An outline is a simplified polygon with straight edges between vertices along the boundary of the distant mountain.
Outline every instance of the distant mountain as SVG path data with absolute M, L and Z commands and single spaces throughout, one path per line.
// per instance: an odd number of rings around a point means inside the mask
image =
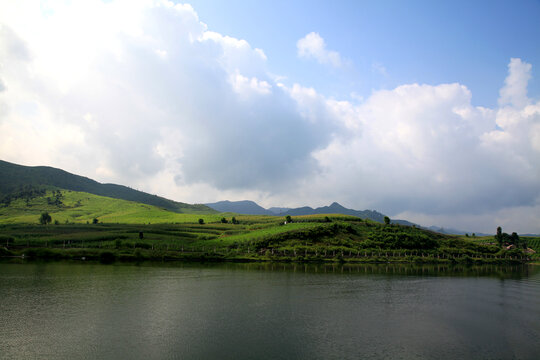
M 265 209 L 254 202 L 249 200 L 239 201 L 230 201 L 226 200 L 213 203 L 204 204 L 211 208 L 220 212 L 231 212 L 240 214 L 255 215 L 276 215 L 270 211 Z
M 474 232 L 468 232 L 466 231 L 449 228 L 445 228 L 436 226 L 431 226 L 427 227 L 422 227 L 425 229 L 444 234 L 457 235 L 463 235 L 468 234 L 470 235 Z M 487 236 L 491 234 L 479 233 L 475 233 L 476 236 Z
M 295 216 L 305 215 L 326 214 L 341 214 L 355 216 L 362 218 L 367 218 L 379 222 L 383 222 L 385 215 L 376 211 L 372 210 L 362 210 L 362 211 L 350 209 L 344 207 L 338 203 L 334 202 L 329 206 L 319 207 L 314 209 L 310 207 L 303 207 L 292 209 L 280 215 L 288 216 L 286 215 Z
M 303 207 L 295 208 L 274 207 L 269 209 L 265 209 L 252 201 L 246 200 L 242 201 L 222 201 L 214 203 L 210 203 L 204 204 L 211 208 L 221 212 L 232 212 L 240 214 L 254 215 L 295 216 L 307 215 L 326 214 L 341 214 L 354 216 L 379 222 L 383 222 L 385 215 L 373 210 L 365 210 L 361 211 L 346 208 L 336 202 L 333 203 L 329 206 L 320 207 L 315 209 L 307 206 Z M 416 224 L 404 220 L 391 220 L 394 223 L 411 226 Z
M 273 207 L 266 209 L 271 212 L 275 215 L 281 215 L 281 214 L 286 212 L 290 210 L 291 210 L 291 208 L 283 207 Z
M 179 213 L 214 213 L 216 211 L 204 205 L 192 205 L 175 201 L 129 188 L 125 186 L 113 184 L 103 184 L 88 178 L 72 174 L 63 170 L 51 167 L 43 166 L 32 167 L 19 165 L 0 160 L 0 199 L 10 195 L 8 194 L 24 190 L 24 188 L 45 186 L 68 190 L 84 192 L 107 197 L 137 202 L 163 208 L 167 210 Z

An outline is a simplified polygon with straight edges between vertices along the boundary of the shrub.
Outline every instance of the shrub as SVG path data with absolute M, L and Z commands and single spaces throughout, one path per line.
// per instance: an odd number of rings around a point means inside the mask
M 99 259 L 100 262 L 106 264 L 111 263 L 115 261 L 116 257 L 114 253 L 109 251 L 105 251 L 100 254 Z

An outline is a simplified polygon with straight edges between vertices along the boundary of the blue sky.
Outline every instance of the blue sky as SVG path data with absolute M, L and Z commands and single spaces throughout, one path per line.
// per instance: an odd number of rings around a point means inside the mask
M 26 165 L 49 165 L 108 183 L 118 183 L 183 202 L 195 203 L 251 199 L 266 207 L 324 206 L 336 201 L 351 209 L 372 209 L 420 224 L 457 228 L 472 232 L 494 232 L 498 225 L 508 232 L 540 233 L 540 22 L 539 1 L 217 1 L 195 0 L 187 4 L 161 0 L 16 1 L 0 3 L 0 159 Z
M 248 2 L 239 0 L 223 1 L 193 0 L 192 3 L 202 21 L 208 24 L 210 30 L 247 40 L 252 46 L 262 48 L 268 56 L 269 70 L 287 77 L 289 82 L 296 82 L 313 87 L 327 96 L 344 98 L 355 92 L 365 97 L 374 89 L 392 88 L 401 84 L 414 82 L 432 84 L 460 82 L 472 90 L 474 105 L 493 106 L 497 103 L 498 91 L 503 84 L 509 57 L 517 57 L 534 64 L 540 63 L 540 47 L 536 44 L 540 38 L 540 2 L 536 1 L 282 1 L 262 1 Z M 329 48 L 338 52 L 351 63 L 343 69 L 322 69 L 318 64 L 298 59 L 296 55 L 296 41 L 311 31 L 321 34 Z M 540 94 L 540 81 L 534 73 L 529 85 L 529 95 L 537 99 Z M 376 70 L 378 64 L 386 69 L 385 76 Z

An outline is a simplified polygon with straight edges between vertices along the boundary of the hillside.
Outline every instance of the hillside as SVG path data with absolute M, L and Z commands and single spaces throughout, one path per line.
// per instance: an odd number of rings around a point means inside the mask
M 216 213 L 216 211 L 204 205 L 194 205 L 173 201 L 168 199 L 129 188 L 125 186 L 113 184 L 103 184 L 88 178 L 72 174 L 60 169 L 51 167 L 41 166 L 32 167 L 19 165 L 0 160 L 0 201 L 20 192 L 26 188 L 46 187 L 50 187 L 81 192 L 118 199 L 137 202 L 158 207 L 179 213 L 206 214 Z
M 187 214 L 170 211 L 156 206 L 80 192 L 68 190 L 49 190 L 29 198 L 19 198 L 11 201 L 9 205 L 0 204 L 0 224 L 12 224 L 16 223 L 37 224 L 41 213 L 48 212 L 52 218 L 52 223 L 69 224 L 77 224 L 91 223 L 95 217 L 101 223 L 145 224 L 152 223 L 176 223 L 197 222 L 200 217 L 206 222 L 218 221 L 222 218 L 217 214 Z

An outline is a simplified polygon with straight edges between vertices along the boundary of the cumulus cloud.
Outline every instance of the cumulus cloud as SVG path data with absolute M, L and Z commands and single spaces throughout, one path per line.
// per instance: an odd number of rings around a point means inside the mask
M 190 6 L 161 1 L 135 3 L 118 1 L 110 3 L 73 4 L 53 10 L 46 16 L 36 15 L 35 25 L 41 32 L 26 31 L 24 27 L 15 29 L 36 55 L 27 66 L 22 66 L 22 76 L 7 71 L 0 76 L 21 86 L 4 99 L 10 111 L 3 119 L 3 148 L 3 157 L 30 163 L 45 160 L 90 175 L 87 169 L 100 169 L 99 174 L 115 175 L 108 181 L 133 182 L 160 172 L 174 165 L 178 185 L 206 182 L 219 189 L 232 188 L 258 188 L 263 190 L 277 187 L 302 175 L 314 173 L 316 165 L 310 153 L 326 145 L 332 132 L 324 120 L 306 118 L 298 112 L 296 103 L 283 88 L 272 86 L 273 81 L 266 71 L 266 57 L 263 51 L 253 47 L 245 41 L 209 31 Z M 3 52 L 2 62 L 12 62 L 24 54 L 23 47 L 12 41 L 9 49 Z M 44 154 L 39 158 L 17 155 L 16 143 L 28 143 L 32 153 Z M 130 14 L 129 21 L 112 21 L 125 11 Z M 23 126 L 34 130 L 41 122 L 46 131 L 22 131 Z M 72 18 L 84 11 L 84 20 L 80 25 Z M 25 116 L 22 108 L 34 108 L 33 117 Z M 42 145 L 45 135 L 53 144 Z M 100 23 L 99 31 L 89 24 Z M 78 134 L 65 137 L 67 130 Z M 85 55 L 83 60 L 77 53 L 80 49 Z M 43 51 L 43 47 L 49 47 L 54 53 Z
M 340 67 L 342 63 L 341 57 L 339 53 L 335 51 L 329 50 L 326 48 L 326 44 L 324 40 L 317 32 L 312 32 L 297 41 L 297 52 L 299 57 L 312 58 L 316 60 L 322 64 L 328 64 L 334 67 Z
M 51 165 L 108 182 L 120 183 L 190 203 L 251 198 L 267 206 L 320 206 L 335 201 L 356 209 L 372 208 L 394 216 L 407 216 L 411 221 L 455 227 L 469 218 L 479 222 L 471 231 L 491 231 L 495 222 L 521 227 L 517 231 L 540 232 L 539 212 L 540 186 L 540 103 L 527 97 L 527 85 L 533 66 L 519 59 L 510 59 L 508 76 L 500 93 L 499 107 L 492 109 L 471 105 L 471 92 L 464 84 L 405 84 L 389 90 L 377 91 L 353 103 L 323 96 L 314 89 L 297 84 L 287 87 L 268 71 L 265 52 L 243 40 L 210 31 L 191 6 L 156 0 L 135 2 L 118 0 L 105 3 L 99 1 L 60 3 L 44 10 L 31 1 L 0 5 L 0 159 L 31 165 Z M 338 53 L 327 50 L 323 39 L 315 32 L 298 41 L 298 56 L 312 57 L 322 63 L 338 66 L 343 63 Z
M 516 86 L 516 79 L 529 79 L 531 65 L 512 59 L 505 88 L 501 92 L 501 98 L 508 97 L 514 99 L 512 105 L 494 110 L 471 105 L 471 92 L 461 84 L 424 85 L 414 84 L 400 86 L 394 89 L 374 92 L 366 101 L 356 107 L 352 118 L 358 122 L 358 130 L 350 129 L 352 134 L 348 139 L 337 138 L 326 148 L 313 154 L 323 169 L 322 174 L 312 190 L 324 188 L 323 184 L 333 184 L 333 189 L 327 191 L 326 198 L 339 198 L 344 188 L 349 190 L 342 199 L 350 204 L 361 203 L 394 215 L 403 215 L 412 220 L 432 218 L 434 224 L 444 218 L 446 224 L 461 217 L 482 218 L 483 231 L 490 231 L 494 221 L 487 222 L 487 213 L 500 222 L 502 214 L 530 212 L 526 218 L 540 218 L 538 199 L 540 195 L 540 154 L 539 150 L 540 102 L 534 103 L 526 97 L 526 82 L 518 82 L 522 86 Z M 528 228 L 539 232 L 537 222 L 528 222 Z M 526 229 L 525 222 L 513 221 Z

